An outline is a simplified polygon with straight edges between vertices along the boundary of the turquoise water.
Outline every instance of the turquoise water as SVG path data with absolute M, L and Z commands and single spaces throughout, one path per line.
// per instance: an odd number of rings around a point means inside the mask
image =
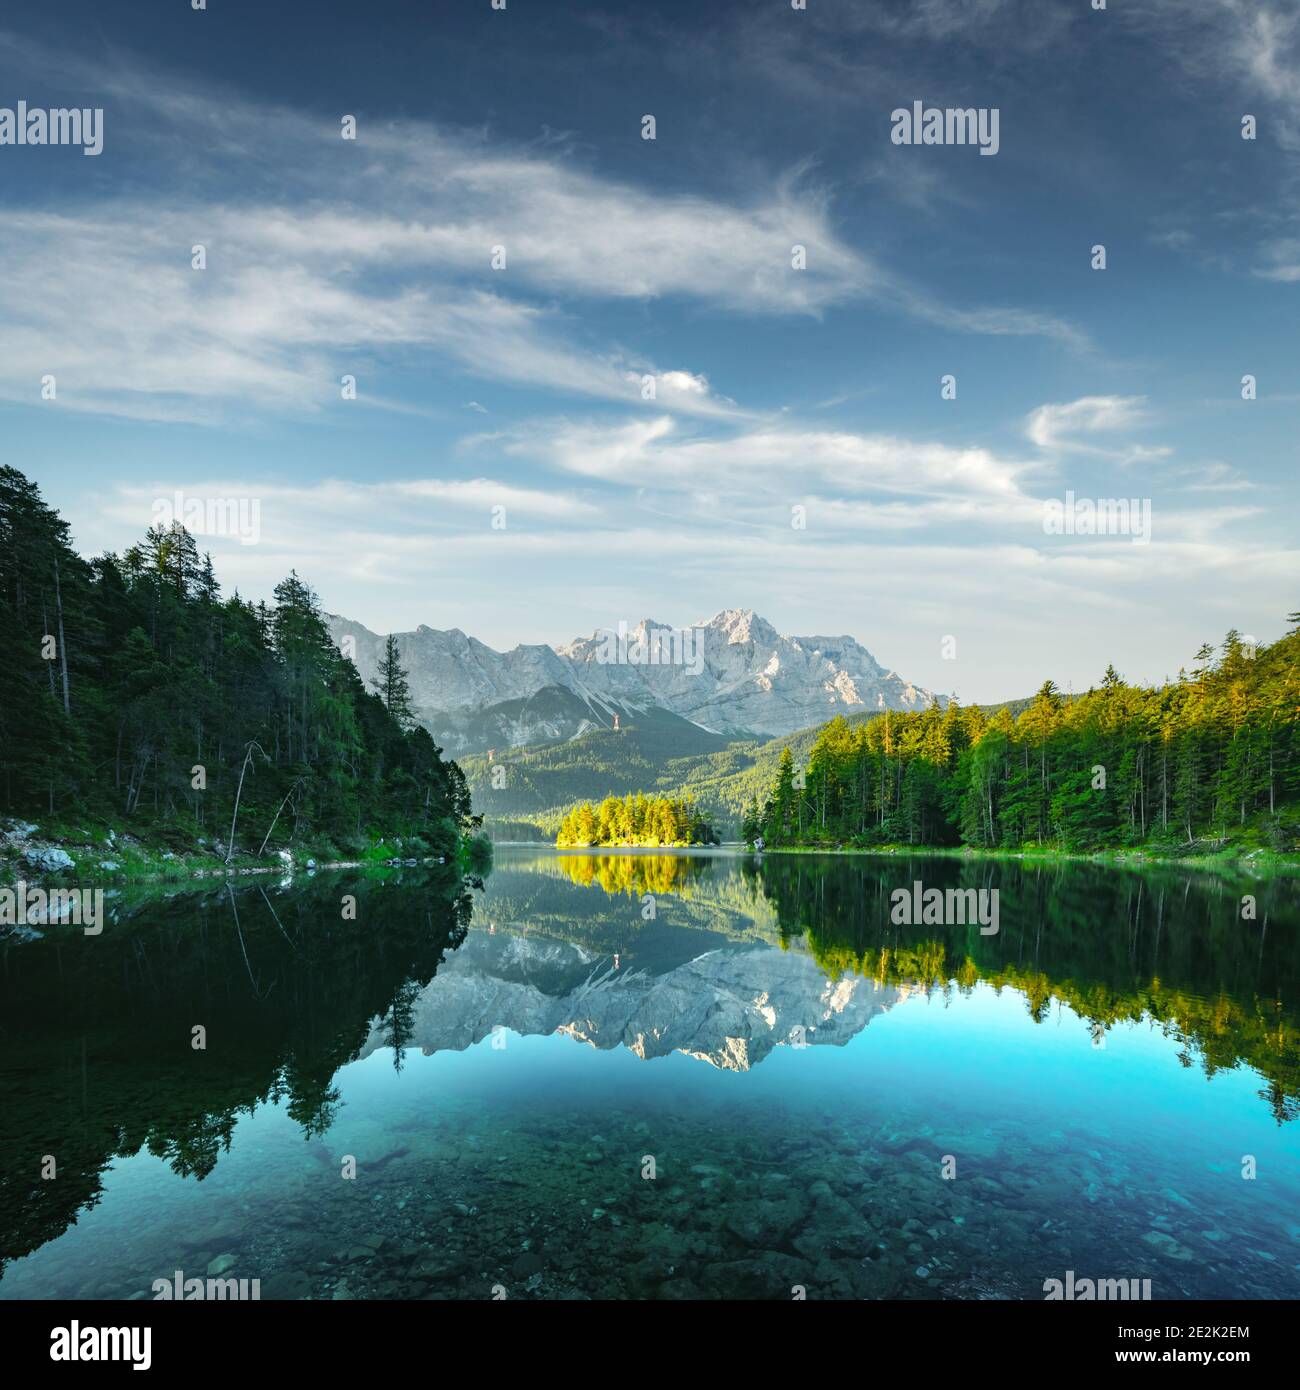
M 236 892 L 238 927 L 228 894 L 125 903 L 100 940 L 47 939 L 4 949 L 2 1297 L 135 1298 L 175 1275 L 259 1279 L 262 1298 L 791 1298 L 1042 1298 L 1045 1279 L 1151 1279 L 1153 1298 L 1300 1296 L 1300 1145 L 1297 1141 L 1297 915 L 1293 886 L 1102 869 L 850 859 L 748 860 L 729 855 L 596 857 L 504 850 L 481 892 L 421 879 L 315 881 Z M 881 903 L 911 881 L 998 887 L 1001 929 L 893 927 Z M 357 923 L 340 923 L 336 903 L 348 891 L 360 901 Z M 1259 919 L 1239 921 L 1240 892 L 1258 896 Z M 208 1029 L 203 1053 L 189 1046 L 194 1024 Z M 56 1157 L 57 1177 L 40 1178 L 43 1155 Z

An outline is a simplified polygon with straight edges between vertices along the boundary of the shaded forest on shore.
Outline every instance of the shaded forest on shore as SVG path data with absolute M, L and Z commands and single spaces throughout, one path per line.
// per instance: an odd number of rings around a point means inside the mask
M 277 585 L 272 605 L 223 596 L 211 562 L 181 523 L 151 526 L 138 545 L 86 561 L 72 547 L 67 523 L 43 502 L 35 485 L 14 468 L 0 468 L 0 794 L 0 812 L 59 825 L 98 820 L 146 841 L 181 848 L 209 844 L 220 857 L 274 852 L 285 845 L 357 850 L 383 836 L 408 836 L 407 851 L 453 855 L 472 822 L 469 792 L 459 769 L 409 717 L 390 676 L 382 695 L 367 690 L 353 664 L 332 645 L 312 588 L 294 572 Z

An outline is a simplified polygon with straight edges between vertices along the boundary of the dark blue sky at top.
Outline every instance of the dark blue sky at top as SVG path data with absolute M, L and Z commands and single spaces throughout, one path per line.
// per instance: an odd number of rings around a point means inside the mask
M 1037 591 L 1021 577 L 982 598 L 1016 608 L 1016 617 L 984 628 L 974 611 L 944 619 L 952 585 L 911 585 L 917 607 L 891 627 L 884 659 L 942 689 L 955 681 L 932 657 L 938 631 L 984 631 L 989 663 L 965 683 L 989 681 L 1072 598 L 1090 615 L 1182 593 L 1181 569 L 1207 575 L 1204 603 L 1156 657 L 1163 675 L 1193 634 L 1272 622 L 1293 582 L 1280 519 L 1295 506 L 1295 402 L 1300 399 L 1294 9 L 1260 0 L 1112 4 L 1098 14 L 1083 0 L 955 0 L 949 4 L 679 4 L 459 3 L 212 0 L 201 14 L 182 1 L 108 5 L 75 0 L 1 19 L 0 103 L 81 104 L 87 69 L 121 85 L 106 98 L 106 150 L 94 161 L 64 151 L 0 150 L 0 215 L 39 212 L 88 223 L 105 207 L 143 218 L 185 205 L 314 215 L 349 195 L 334 149 L 304 151 L 268 118 L 265 149 L 233 156 L 219 147 L 223 102 L 336 127 L 341 112 L 357 114 L 361 130 L 435 128 L 446 139 L 659 198 L 748 211 L 784 197 L 891 288 L 849 287 L 808 311 L 709 295 L 706 278 L 629 297 L 578 276 L 519 285 L 457 269 L 426 291 L 509 294 L 575 353 L 698 374 L 738 416 L 674 415 L 674 438 L 737 446 L 770 429 L 906 441 L 1026 463 L 1025 494 L 1152 495 L 1191 550 L 1116 579 L 1109 552 L 1093 577 L 1072 560 Z M 257 477 L 283 484 L 500 480 L 504 486 L 583 499 L 585 521 L 538 517 L 547 562 L 571 593 L 595 532 L 607 538 L 668 474 L 648 458 L 619 473 L 527 444 L 566 425 L 617 432 L 645 408 L 536 374 L 490 369 L 440 340 L 311 345 L 336 375 L 351 365 L 388 408 L 352 412 L 212 392 L 200 421 L 169 409 L 177 391 L 145 380 L 172 332 L 166 314 L 135 369 L 129 413 L 83 403 L 52 417 L 28 399 L 21 364 L 0 361 L 0 431 L 93 544 L 122 543 L 90 492 Z M 473 577 L 471 598 L 451 596 L 438 582 L 451 561 L 411 554 L 387 595 L 371 561 L 316 580 L 327 602 L 377 626 L 458 625 L 498 642 L 563 638 L 621 616 L 690 621 L 717 607 L 755 605 L 787 629 L 845 627 L 877 646 L 873 616 L 840 601 L 828 617 L 811 611 L 875 549 L 929 577 L 941 553 L 967 551 L 980 569 L 1044 544 L 1033 528 L 998 531 L 922 510 L 902 525 L 891 515 L 827 535 L 827 585 L 804 563 L 644 559 L 603 614 L 551 592 L 505 601 L 534 560 L 458 557 Z M 999 108 L 1001 151 L 891 146 L 889 112 L 913 103 Z M 725 505 L 734 474 L 661 496 L 658 510 L 690 520 L 697 552 L 764 521 Z M 1124 403 L 1125 433 L 1033 441 L 1026 423 L 1037 408 L 1090 398 Z M 120 95 L 157 79 L 194 90 L 206 113 L 168 139 L 167 113 L 143 113 Z M 364 293 L 413 287 L 398 265 L 370 263 Z M 418 216 L 380 183 L 364 185 L 366 210 Z M 247 549 L 228 557 L 242 585 L 267 583 Z M 859 473 L 839 500 L 880 500 L 872 478 Z M 30 327 L 40 307 L 0 300 L 0 311 Z M 1256 372 L 1262 398 L 1243 411 L 1237 383 Z M 390 510 L 378 504 L 365 542 L 379 545 Z M 436 223 L 446 206 L 435 188 L 417 218 Z M 959 380 L 958 402 L 938 401 L 938 376 Z M 1242 113 L 1258 115 L 1260 139 L 1240 140 Z M 1092 243 L 1107 244 L 1109 269 L 1089 269 Z M 638 138 L 645 112 L 657 117 L 657 140 Z M 702 578 L 717 578 L 716 600 L 696 601 Z M 797 453 L 789 467 L 790 499 L 801 497 Z M 918 502 L 887 485 L 886 503 Z M 1249 511 L 1223 530 L 1223 508 Z M 1219 566 L 1239 587 L 1208 582 Z M 70 331 L 60 319 L 32 333 Z

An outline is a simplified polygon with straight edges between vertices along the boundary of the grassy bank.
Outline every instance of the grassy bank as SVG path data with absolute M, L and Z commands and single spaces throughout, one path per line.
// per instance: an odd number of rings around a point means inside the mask
M 1122 867 L 1141 867 L 1147 865 L 1178 866 L 1210 871 L 1231 869 L 1259 874 L 1300 874 L 1300 853 L 1286 853 L 1255 845 L 1231 844 L 1215 847 L 1206 842 L 1187 847 L 1152 846 L 1086 851 L 1050 846 L 1036 846 L 1013 849 L 961 847 L 939 847 L 903 844 L 872 846 L 809 845 L 765 847 L 764 854 L 797 855 L 841 854 L 874 857 L 915 856 L 1026 862 L 1084 862 Z

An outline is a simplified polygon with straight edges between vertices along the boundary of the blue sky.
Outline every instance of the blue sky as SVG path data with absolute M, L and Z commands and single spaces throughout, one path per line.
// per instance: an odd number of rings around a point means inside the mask
M 341 3 L 105 6 L 76 1 L 0 20 L 0 106 L 103 106 L 105 151 L 0 146 L 0 456 L 35 476 L 89 553 L 135 540 L 164 496 L 257 500 L 258 542 L 203 536 L 227 588 L 262 597 L 295 564 L 330 608 L 375 628 L 459 627 L 496 646 L 570 638 L 643 617 L 688 624 L 723 608 L 754 607 L 785 633 L 851 633 L 905 677 L 970 702 L 1027 693 L 1047 675 L 1081 690 L 1112 661 L 1134 680 L 1168 676 L 1231 626 L 1268 641 L 1300 602 L 1295 536 L 1300 405 L 1300 12 L 1286 0 L 1115 0 L 1101 13 L 1082 0 L 676 5 Z M 1000 150 L 891 144 L 890 112 L 914 103 L 999 109 Z M 1151 499 L 1152 537 L 1045 535 L 1044 502 L 1076 497 Z M 1243 375 L 1257 377 L 1258 400 L 1241 400 Z

